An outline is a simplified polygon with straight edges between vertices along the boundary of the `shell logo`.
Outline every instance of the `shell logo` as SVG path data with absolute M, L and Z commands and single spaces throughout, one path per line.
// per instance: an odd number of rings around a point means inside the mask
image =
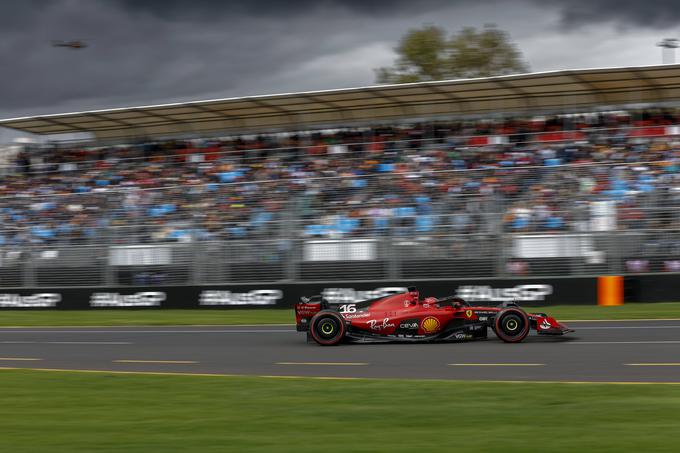
M 436 331 L 440 328 L 440 323 L 438 319 L 430 316 L 423 319 L 421 326 L 422 330 L 426 333 L 432 333 Z

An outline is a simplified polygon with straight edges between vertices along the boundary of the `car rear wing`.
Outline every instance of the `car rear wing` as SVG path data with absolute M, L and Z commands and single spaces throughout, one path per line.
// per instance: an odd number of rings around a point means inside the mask
M 311 298 L 302 297 L 300 302 L 295 305 L 296 327 L 296 331 L 308 331 L 310 319 L 318 312 L 327 307 L 327 303 L 319 296 L 315 296 Z

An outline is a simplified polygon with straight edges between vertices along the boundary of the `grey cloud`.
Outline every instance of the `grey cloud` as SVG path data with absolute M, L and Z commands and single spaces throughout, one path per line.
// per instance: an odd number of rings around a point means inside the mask
M 124 0 L 115 2 L 122 5 L 127 9 L 135 11 L 143 11 L 161 17 L 179 17 L 183 18 L 202 17 L 222 17 L 226 14 L 268 16 L 294 16 L 316 10 L 327 10 L 342 9 L 355 13 L 379 16 L 405 15 L 413 12 L 452 6 L 471 2 L 471 0 L 421 0 L 417 1 L 411 0 L 298 0 L 292 1 L 270 0 L 231 1 L 217 0 L 199 0 L 189 2 L 185 0 Z
M 62 111 L 67 104 L 82 109 L 178 100 L 201 97 L 207 92 L 224 96 L 254 94 L 249 87 L 259 87 L 260 93 L 287 90 L 291 87 L 266 86 L 266 79 L 319 56 L 331 54 L 381 38 L 370 34 L 385 28 L 385 22 L 375 19 L 380 12 L 409 17 L 421 9 L 438 8 L 447 1 L 427 0 L 423 3 L 402 1 L 391 2 L 319 1 L 303 0 L 296 2 L 253 0 L 246 2 L 212 1 L 155 1 L 29 0 L 6 8 L 5 20 L 13 27 L 0 27 L 0 57 L 7 63 L 0 72 L 0 117 Z M 52 40 L 84 39 L 89 43 L 89 48 L 78 50 L 51 47 Z M 389 39 L 394 39 L 404 30 L 400 26 Z M 300 90 L 306 85 L 299 81 Z
M 434 21 L 452 31 L 466 25 L 479 26 L 486 22 L 498 21 L 500 27 L 530 40 L 542 30 L 524 24 L 549 16 L 568 25 L 618 17 L 635 25 L 640 21 L 654 23 L 660 19 L 640 19 L 632 2 L 566 2 L 529 0 L 480 2 L 471 0 L 298 0 L 294 1 L 266 0 L 234 1 L 220 0 L 25 0 L 20 2 L 5 2 L 0 20 L 0 56 L 3 66 L 0 76 L 0 117 L 168 102 L 209 97 L 222 97 L 347 86 L 372 83 L 370 72 L 337 76 L 337 67 L 351 50 L 364 48 L 389 49 L 408 28 Z M 52 40 L 85 39 L 91 46 L 81 50 L 51 47 Z M 320 60 L 332 66 L 328 68 L 310 66 L 310 76 L 298 70 Z M 362 53 L 369 68 L 378 66 L 372 54 Z M 675 12 L 667 1 L 661 10 L 674 17 Z
M 576 27 L 587 24 L 607 22 L 614 22 L 623 26 L 662 27 L 680 26 L 680 9 L 677 0 L 651 0 L 646 1 L 638 0 L 572 0 L 568 1 L 556 0 L 541 0 L 535 2 L 540 5 L 560 8 L 561 22 L 565 27 Z

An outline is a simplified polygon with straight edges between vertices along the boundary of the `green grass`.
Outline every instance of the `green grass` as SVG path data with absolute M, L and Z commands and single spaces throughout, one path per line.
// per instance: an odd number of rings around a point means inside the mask
M 290 309 L 252 309 L 160 310 L 148 309 L 146 310 L 88 310 L 70 311 L 4 310 L 0 311 L 0 326 L 123 326 L 146 325 L 236 325 L 259 324 L 294 324 L 294 312 Z M 560 320 L 577 319 L 660 319 L 680 318 L 680 301 L 667 303 L 633 303 L 615 307 L 601 307 L 594 305 L 569 305 L 542 307 L 527 307 L 528 311 L 544 311 Z
M 441 381 L 337 380 L 95 374 L 16 370 L 4 370 L 0 372 L 0 449 L 7 452 L 171 452 L 186 451 L 209 452 L 358 452 L 483 451 L 514 452 L 537 451 L 677 451 L 677 415 L 680 410 L 680 386 L 656 385 L 559 384 L 515 384 Z
M 177 309 L 162 310 L 150 309 L 128 310 L 80 310 L 58 311 L 16 310 L 0 311 L 0 326 L 124 326 L 147 325 L 236 325 L 259 324 L 294 324 L 295 318 L 293 309 L 227 309 L 223 310 L 207 309 L 189 309 L 185 310 Z
M 527 311 L 543 311 L 559 320 L 606 320 L 629 319 L 680 319 L 680 302 L 666 302 L 664 303 L 630 303 L 620 306 L 616 306 L 606 307 L 594 305 L 568 305 L 541 307 L 540 308 L 526 307 Z

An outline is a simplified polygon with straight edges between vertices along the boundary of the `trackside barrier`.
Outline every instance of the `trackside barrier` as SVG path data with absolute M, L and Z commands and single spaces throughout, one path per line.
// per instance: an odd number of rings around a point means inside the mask
M 226 285 L 184 286 L 151 285 L 147 286 L 90 287 L 8 288 L 0 289 L 0 309 L 105 309 L 109 308 L 188 309 L 233 308 L 245 307 L 254 308 L 290 308 L 304 296 L 322 294 L 328 301 L 350 303 L 405 291 L 410 286 L 416 286 L 423 296 L 442 297 L 456 295 L 474 304 L 483 305 L 487 304 L 496 305 L 502 302 L 515 302 L 524 306 L 567 304 L 596 304 L 596 278 L 523 278 L 519 279 L 478 279 L 385 281 L 338 281 L 314 283 L 262 283 Z
M 600 276 L 598 279 L 598 305 L 603 306 L 618 306 L 624 304 L 624 280 L 622 276 Z
M 680 279 L 673 275 L 648 275 L 623 277 L 618 276 L 566 278 L 479 279 L 384 281 L 339 281 L 316 283 L 246 284 L 190 286 L 159 286 L 78 287 L 0 288 L 0 309 L 56 309 L 60 310 L 81 309 L 167 309 L 266 308 L 291 308 L 303 296 L 322 295 L 331 302 L 350 303 L 405 291 L 410 286 L 417 286 L 422 296 L 442 297 L 456 295 L 476 305 L 496 305 L 502 302 L 515 302 L 523 306 L 564 305 L 586 304 L 617 305 L 627 302 L 657 302 L 680 301 Z

